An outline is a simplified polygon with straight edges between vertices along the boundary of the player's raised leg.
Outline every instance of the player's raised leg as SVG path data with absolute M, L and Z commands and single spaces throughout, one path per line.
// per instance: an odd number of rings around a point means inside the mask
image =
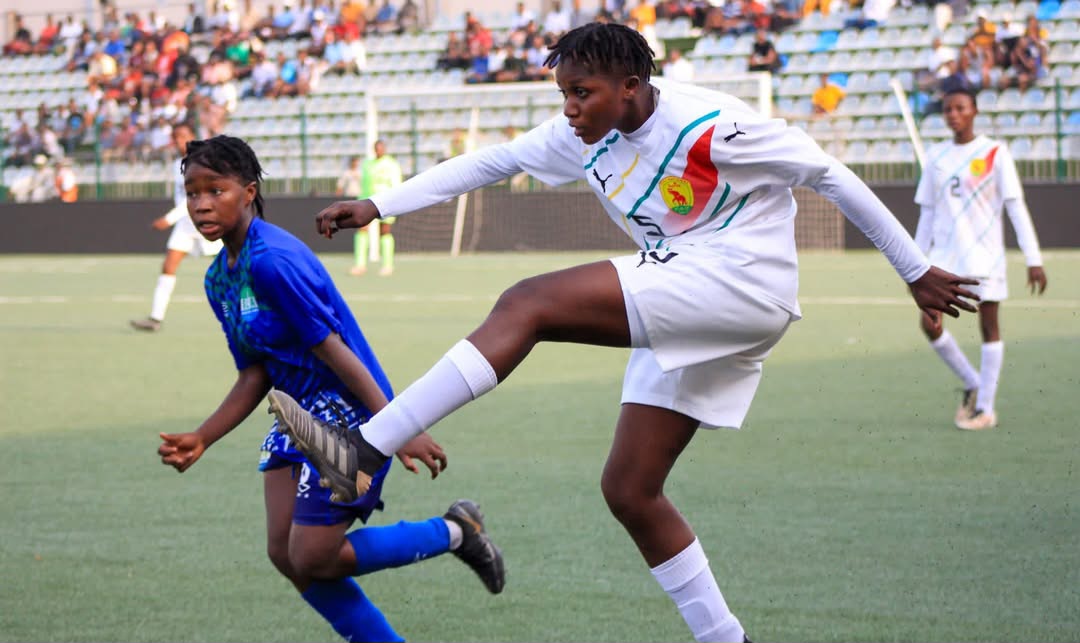
M 291 434 L 299 447 L 330 484 L 340 500 L 350 500 L 365 492 L 374 474 L 390 456 L 411 439 L 462 406 L 489 391 L 510 374 L 540 340 L 626 347 L 631 343 L 622 289 L 614 266 L 606 260 L 525 279 L 503 293 L 485 321 L 466 339 L 459 342 L 429 371 L 400 394 L 359 431 L 340 432 L 312 418 L 278 392 L 271 394 L 271 410 L 280 418 L 280 429 Z

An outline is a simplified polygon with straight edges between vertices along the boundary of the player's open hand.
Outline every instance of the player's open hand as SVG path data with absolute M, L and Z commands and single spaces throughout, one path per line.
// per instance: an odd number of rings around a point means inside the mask
M 962 286 L 969 285 L 978 285 L 978 281 L 960 277 L 933 265 L 924 275 L 909 285 L 912 295 L 920 309 L 933 316 L 933 310 L 955 317 L 960 316 L 957 308 L 970 312 L 976 312 L 976 306 L 966 300 L 979 301 L 979 296 Z
M 362 200 L 338 201 L 316 214 L 316 225 L 318 233 L 330 239 L 338 230 L 346 228 L 361 228 L 366 226 L 378 217 L 379 211 L 369 199 Z
M 421 433 L 404 445 L 396 454 L 406 469 L 415 474 L 420 471 L 412 458 L 420 459 L 430 471 L 432 479 L 436 478 L 439 473 L 447 467 L 448 461 L 445 453 L 441 446 L 426 433 Z
M 159 435 L 163 442 L 157 450 L 163 464 L 174 467 L 178 472 L 184 472 L 198 460 L 206 449 L 205 441 L 199 433 L 191 432 L 192 433 L 170 434 L 160 433 Z
M 1027 285 L 1030 287 L 1032 295 L 1036 293 L 1041 295 L 1045 292 L 1047 285 L 1047 278 L 1045 272 L 1041 266 L 1030 266 L 1028 268 Z

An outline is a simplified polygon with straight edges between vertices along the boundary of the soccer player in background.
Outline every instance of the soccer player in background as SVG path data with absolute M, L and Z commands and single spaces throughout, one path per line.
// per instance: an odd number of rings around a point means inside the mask
M 176 273 L 182 261 L 190 254 L 197 256 L 216 256 L 222 247 L 221 241 L 210 241 L 198 233 L 188 213 L 183 175 L 180 168 L 181 159 L 187 154 L 187 144 L 195 138 L 190 125 L 180 124 L 172 128 L 172 137 L 178 156 L 174 163 L 174 206 L 169 212 L 153 221 L 152 226 L 158 230 L 173 228 L 166 245 L 166 255 L 153 294 L 150 314 L 147 318 L 130 321 L 131 326 L 137 330 L 155 332 L 161 329 L 176 283 Z
M 376 141 L 373 147 L 375 157 L 366 159 L 362 168 L 362 191 L 361 198 L 366 199 L 400 185 L 402 181 L 402 171 L 400 165 L 393 156 L 388 155 L 385 141 L 381 140 Z M 379 275 L 388 276 L 393 273 L 395 248 L 394 238 L 391 232 L 393 221 L 391 217 L 379 221 L 378 236 L 380 247 L 380 260 L 382 264 Z M 357 231 L 354 240 L 354 265 L 350 272 L 354 275 L 366 275 L 370 241 L 375 231 L 370 225 Z
M 1033 292 L 1043 293 L 1047 285 L 1038 239 L 1029 213 L 1014 162 L 1005 144 L 974 132 L 974 121 L 978 112 L 975 94 L 964 89 L 947 93 L 943 100 L 943 115 L 947 125 L 954 132 L 953 140 L 940 143 L 930 148 L 915 198 L 921 212 L 915 236 L 916 242 L 934 264 L 979 281 L 974 290 L 980 297 L 978 312 L 982 340 L 980 368 L 976 371 L 951 334 L 944 327 L 939 312 L 923 310 L 921 327 L 936 352 L 963 383 L 962 401 L 953 419 L 957 427 L 964 430 L 989 429 L 997 425 L 995 401 L 1003 360 L 1003 349 L 998 318 L 999 303 L 1008 297 L 1002 209 L 1006 209 L 1027 264 L 1027 283 Z
M 802 132 L 778 119 L 766 119 L 733 96 L 688 85 L 650 80 L 654 55 L 641 34 L 620 24 L 591 23 L 567 32 L 547 57 L 564 98 L 563 114 L 508 142 L 453 158 L 372 199 L 332 204 L 316 216 L 318 229 L 329 237 L 339 228 L 364 226 L 377 218 L 402 215 L 524 171 L 551 185 L 585 179 L 614 222 L 640 247 L 637 253 L 528 278 L 504 292 L 485 321 L 359 431 L 345 434 L 302 412 L 278 412 L 281 423 L 343 500 L 357 496 L 392 453 L 445 416 L 503 382 L 541 340 L 631 348 L 614 439 L 600 485 L 609 509 L 627 530 L 661 588 L 668 593 L 698 641 L 743 641 L 746 633 L 719 590 L 702 546 L 690 525 L 663 492 L 670 471 L 699 428 L 740 427 L 757 388 L 765 358 L 792 322 L 799 319 L 792 185 L 808 185 L 832 200 L 882 251 L 909 287 L 918 307 L 959 316 L 955 307 L 974 311 L 961 284 L 974 283 L 931 266 L 905 230 L 867 186 Z M 294 408 L 281 396 L 280 409 Z
M 264 220 L 260 165 L 253 151 L 241 139 L 219 136 L 206 141 L 191 141 L 183 162 L 187 207 L 197 229 L 210 240 L 223 241 L 225 249 L 206 271 L 205 289 L 212 308 L 223 329 L 238 372 L 237 380 L 218 408 L 194 432 L 162 435 L 158 452 L 163 462 L 184 473 L 211 446 L 246 419 L 272 388 L 286 392 L 323 420 L 353 431 L 392 398 L 391 386 L 355 319 L 328 274 L 311 250 L 291 234 Z M 351 577 L 408 564 L 451 551 L 471 567 L 493 594 L 502 591 L 504 581 L 502 554 L 484 531 L 483 516 L 474 502 L 457 500 L 442 517 L 348 531 L 356 518 L 365 523 L 374 509 L 382 508 L 381 491 L 390 463 L 381 466 L 370 490 L 346 503 L 332 503 L 318 476 L 285 436 L 272 428 L 264 440 L 259 468 L 264 474 L 268 552 L 273 565 L 292 582 L 301 595 L 346 641 L 403 641 Z M 448 464 L 442 448 L 425 435 L 395 451 L 407 470 L 418 472 L 413 457 L 421 460 L 435 478 Z

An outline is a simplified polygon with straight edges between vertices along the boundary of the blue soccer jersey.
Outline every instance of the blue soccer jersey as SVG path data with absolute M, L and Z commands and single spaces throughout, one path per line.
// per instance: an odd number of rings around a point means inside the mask
M 273 386 L 295 398 L 300 405 L 325 421 L 346 423 L 353 430 L 373 415 L 325 363 L 310 350 L 335 332 L 365 365 L 389 400 L 393 394 L 388 380 L 347 305 L 323 265 L 305 244 L 288 232 L 257 217 L 251 223 L 241 252 L 231 267 L 225 252 L 219 254 L 206 273 L 205 288 L 211 308 L 222 326 L 237 370 L 261 363 L 269 375 Z M 265 470 L 305 460 L 289 442 L 288 437 L 272 429 L 265 439 L 260 469 Z M 353 504 L 364 520 L 379 503 L 380 490 L 373 483 L 372 490 Z M 312 468 L 305 466 L 298 502 L 296 519 L 303 518 L 299 501 L 322 494 L 319 486 L 306 484 Z M 303 522 L 317 524 L 326 522 L 313 515 Z M 388 466 L 379 473 L 380 485 Z

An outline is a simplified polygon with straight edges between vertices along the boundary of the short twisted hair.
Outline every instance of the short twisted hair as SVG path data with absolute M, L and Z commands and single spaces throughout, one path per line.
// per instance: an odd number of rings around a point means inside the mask
M 655 69 L 654 53 L 643 36 L 635 30 L 620 24 L 593 22 L 568 31 L 552 46 L 544 64 L 549 68 L 554 68 L 563 60 L 580 64 L 594 74 L 637 76 L 646 83 Z
M 261 180 L 264 173 L 255 153 L 247 143 L 242 139 L 225 135 L 219 135 L 209 139 L 192 141 L 188 144 L 186 156 L 181 160 L 181 171 L 185 172 L 190 165 L 195 164 L 205 167 L 221 175 L 239 178 L 245 183 L 254 182 L 256 186 L 256 195 L 253 203 L 258 217 L 264 218 L 264 203 L 261 191 Z

